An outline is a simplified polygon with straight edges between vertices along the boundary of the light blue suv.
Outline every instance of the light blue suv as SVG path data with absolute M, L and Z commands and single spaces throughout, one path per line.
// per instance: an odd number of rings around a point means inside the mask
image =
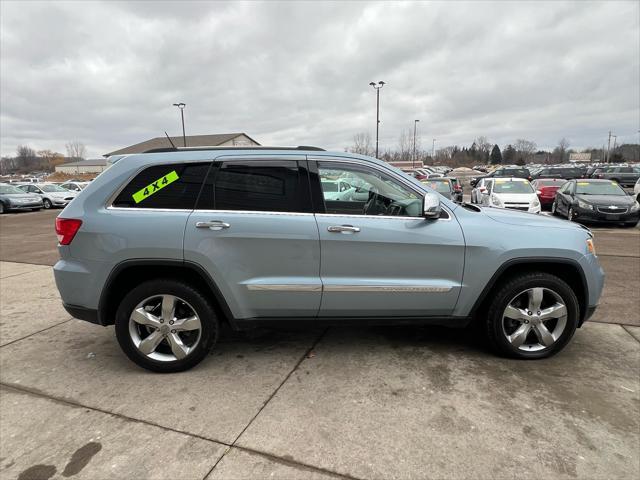
M 61 260 L 54 267 L 56 282 L 66 309 L 74 317 L 106 326 L 114 324 L 118 341 L 129 358 L 142 367 L 163 373 L 185 370 L 201 361 L 217 340 L 222 321 L 237 329 L 276 323 L 385 324 L 436 324 L 462 328 L 474 320 L 482 323 L 491 345 L 501 354 L 522 358 L 544 358 L 561 350 L 597 306 L 605 277 L 596 257 L 591 232 L 577 224 L 527 213 L 455 204 L 384 162 L 363 156 L 325 151 L 312 147 L 291 148 L 196 148 L 158 150 L 122 157 L 81 192 L 56 220 Z M 339 181 L 355 186 L 357 194 L 339 199 L 321 187 Z

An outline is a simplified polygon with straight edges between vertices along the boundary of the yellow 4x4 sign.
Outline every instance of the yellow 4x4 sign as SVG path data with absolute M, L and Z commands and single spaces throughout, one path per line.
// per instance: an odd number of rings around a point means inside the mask
M 132 195 L 132 197 L 136 203 L 138 203 L 152 195 L 163 188 L 179 179 L 178 173 L 174 170 L 165 175 Z

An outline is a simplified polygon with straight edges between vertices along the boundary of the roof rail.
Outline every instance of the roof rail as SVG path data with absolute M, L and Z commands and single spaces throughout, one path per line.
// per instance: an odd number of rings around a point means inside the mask
M 227 147 L 223 146 L 200 146 L 196 147 L 167 147 L 155 148 L 147 150 L 141 153 L 160 153 L 167 152 L 190 151 L 222 150 L 289 150 L 312 151 L 325 151 L 325 149 L 319 147 L 311 146 L 281 147 L 257 146 L 231 146 Z

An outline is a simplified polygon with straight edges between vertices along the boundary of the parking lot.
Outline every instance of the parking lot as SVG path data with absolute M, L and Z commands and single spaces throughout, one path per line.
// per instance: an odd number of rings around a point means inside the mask
M 240 334 L 227 331 L 210 357 L 194 369 L 180 374 L 154 375 L 135 366 L 120 352 L 113 330 L 71 319 L 62 307 L 51 272 L 57 256 L 53 221 L 59 210 L 3 215 L 0 221 L 0 478 L 210 478 L 531 478 L 639 478 L 640 469 L 640 229 L 594 228 L 597 252 L 607 277 L 600 308 L 564 351 L 549 360 L 527 362 L 498 358 L 488 351 L 473 331 L 421 327 L 339 328 L 304 330 L 260 330 Z

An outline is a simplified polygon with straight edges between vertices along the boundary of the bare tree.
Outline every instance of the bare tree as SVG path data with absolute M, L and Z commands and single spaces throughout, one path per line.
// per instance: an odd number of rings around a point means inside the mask
M 401 132 L 399 139 L 399 146 L 398 153 L 400 161 L 411 161 L 413 153 L 413 136 L 411 132 L 407 130 L 403 129 Z
M 529 161 L 534 153 L 536 152 L 537 146 L 535 142 L 524 139 L 517 139 L 514 144 L 514 147 L 516 151 L 516 163 L 523 165 Z
M 354 135 L 353 140 L 353 145 L 347 149 L 351 152 L 364 155 L 373 156 L 374 152 L 372 145 L 371 137 L 369 133 L 365 133 L 361 132 Z
M 492 148 L 492 144 L 488 140 L 486 136 L 479 136 L 474 140 L 477 150 L 485 163 L 488 162 L 489 156 Z
M 42 159 L 42 163 L 45 168 L 50 171 L 54 170 L 56 165 L 64 163 L 64 156 L 59 153 L 46 149 L 37 152 L 37 155 Z
M 564 137 L 558 141 L 558 145 L 554 151 L 555 152 L 557 152 L 558 158 L 559 156 L 558 161 L 559 163 L 563 163 L 566 155 L 566 152 L 570 145 L 569 141 Z
M 86 149 L 85 145 L 81 142 L 77 140 L 72 140 L 74 141 L 69 141 L 66 145 L 67 155 L 69 158 L 78 159 L 84 159 L 86 155 Z

